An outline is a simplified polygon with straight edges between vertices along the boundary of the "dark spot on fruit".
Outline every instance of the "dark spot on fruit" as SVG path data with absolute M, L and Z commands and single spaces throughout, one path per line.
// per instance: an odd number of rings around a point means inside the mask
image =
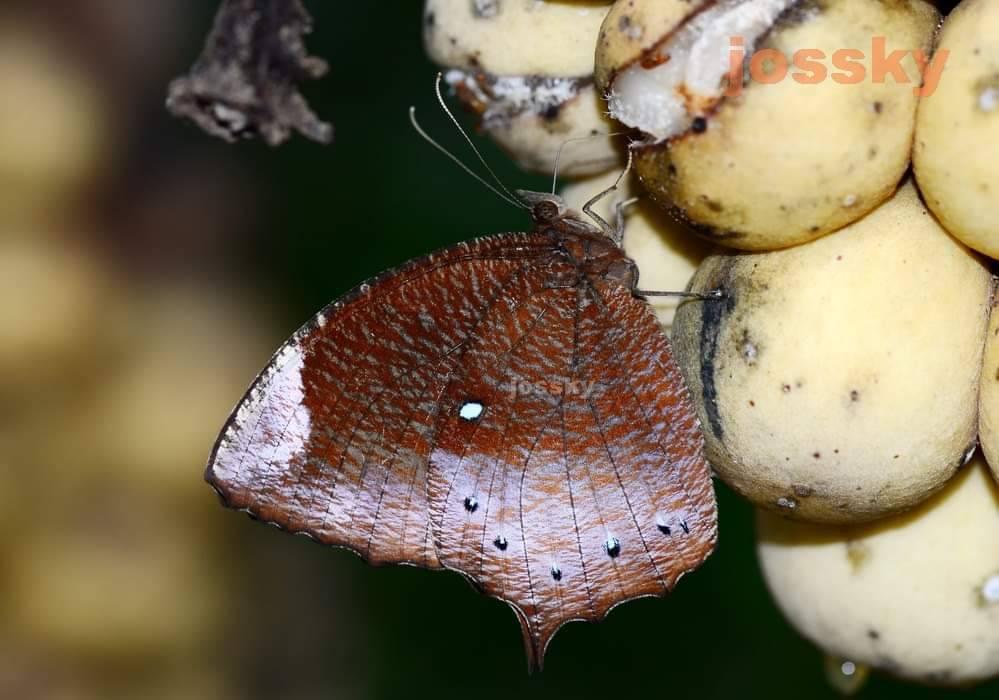
M 883 113 L 883 103 L 879 101 L 875 101 L 872 106 L 874 112 L 879 115 Z
M 812 487 L 804 485 L 795 485 L 791 488 L 797 497 L 804 498 L 808 498 L 814 495 L 814 490 Z
M 715 374 L 717 368 L 716 361 L 722 330 L 728 315 L 735 309 L 736 299 L 735 293 L 729 292 L 730 282 L 736 260 L 731 258 L 725 261 L 709 283 L 710 288 L 721 289 L 727 292 L 723 300 L 713 303 L 701 304 L 701 331 L 699 341 L 701 391 L 709 428 L 719 440 L 724 434 L 718 402 L 718 392 Z
M 854 540 L 849 540 L 846 544 L 846 555 L 851 567 L 852 572 L 857 575 L 860 571 L 869 560 L 871 554 L 870 549 L 865 543 Z
M 715 200 L 705 197 L 703 197 L 704 204 L 709 210 L 715 213 L 720 213 L 724 211 L 723 205 Z
M 669 54 L 663 54 L 657 51 L 643 56 L 640 62 L 641 67 L 646 70 L 651 70 L 668 63 L 671 58 Z
M 789 7 L 779 16 L 772 30 L 787 28 L 813 21 L 817 15 L 823 13 L 826 9 L 822 0 L 800 0 L 797 2 L 791 3 Z
M 473 15 L 478 18 L 484 18 L 486 19 L 496 17 L 500 11 L 500 0 L 473 0 Z
M 790 384 L 784 384 L 783 383 L 782 388 L 783 393 L 787 394 L 791 392 L 792 388 Z
M 857 390 L 851 390 L 850 395 L 850 400 L 855 403 L 860 401 L 860 392 Z
M 812 454 L 813 458 L 817 460 L 821 459 L 821 453 L 817 451 Z
M 869 629 L 867 633 L 869 638 L 873 640 L 879 640 L 881 636 L 877 630 L 873 629 Z

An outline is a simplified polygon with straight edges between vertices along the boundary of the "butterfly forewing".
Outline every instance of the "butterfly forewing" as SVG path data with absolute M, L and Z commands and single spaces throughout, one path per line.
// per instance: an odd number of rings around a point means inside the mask
M 681 575 L 697 567 L 710 554 L 716 538 L 714 498 L 695 417 L 664 337 L 647 305 L 620 285 L 593 278 L 573 287 L 543 289 L 511 297 L 517 304 L 499 305 L 482 321 L 482 327 L 507 328 L 507 334 L 470 339 L 469 363 L 457 368 L 441 399 L 438 429 L 431 457 L 429 485 L 432 530 L 441 563 L 474 579 L 485 592 L 508 602 L 518 611 L 533 662 L 540 664 L 549 641 L 560 626 L 573 619 L 597 620 L 624 600 L 668 592 Z M 471 402 L 483 409 L 473 415 L 461 410 Z
M 465 243 L 412 262 L 362 285 L 321 312 L 281 348 L 245 396 L 228 421 L 212 455 L 206 477 L 229 505 L 293 532 L 305 533 L 324 543 L 351 548 L 373 563 L 411 563 L 431 568 L 439 568 L 429 529 L 426 493 L 427 462 L 435 430 L 439 398 L 481 322 L 495 305 L 504 302 L 503 291 L 525 274 L 525 262 L 549 253 L 551 239 L 533 234 L 509 234 Z

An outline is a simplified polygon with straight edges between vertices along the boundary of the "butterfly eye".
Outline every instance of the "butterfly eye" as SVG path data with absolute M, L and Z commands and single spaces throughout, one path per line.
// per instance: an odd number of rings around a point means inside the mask
M 547 222 L 554 221 L 559 215 L 559 206 L 553 202 L 548 200 L 544 200 L 536 204 L 534 208 L 533 215 L 536 221 L 543 222 Z
M 553 566 L 551 569 L 551 573 L 553 580 L 557 582 L 562 580 L 563 575 L 561 569 L 557 566 Z
M 476 498 L 472 497 L 467 497 L 464 501 L 464 509 L 470 513 L 474 513 L 478 508 L 479 504 Z
M 508 546 L 508 541 L 504 536 L 500 535 L 492 542 L 500 551 L 505 551 Z
M 481 416 L 484 411 L 484 406 L 482 403 L 475 401 L 466 401 L 461 407 L 459 411 L 459 415 L 463 420 L 471 422 L 476 420 Z
M 621 549 L 620 541 L 615 537 L 609 537 L 604 545 L 607 553 L 611 558 L 615 558 L 620 555 Z

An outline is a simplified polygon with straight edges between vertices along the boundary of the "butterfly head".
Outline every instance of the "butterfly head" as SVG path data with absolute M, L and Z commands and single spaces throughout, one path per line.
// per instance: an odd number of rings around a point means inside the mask
M 530 208 L 532 219 L 537 228 L 550 228 L 579 234 L 604 235 L 602 231 L 577 211 L 567 206 L 562 198 L 551 193 L 517 190 L 516 195 Z
M 529 207 L 532 218 L 536 225 L 541 226 L 554 224 L 568 212 L 568 208 L 563 200 L 554 194 L 522 190 L 516 190 L 516 196 Z

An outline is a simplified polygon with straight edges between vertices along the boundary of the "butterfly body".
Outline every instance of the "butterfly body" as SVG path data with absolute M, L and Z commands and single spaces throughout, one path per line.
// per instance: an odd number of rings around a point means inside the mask
M 228 505 L 326 544 L 347 547 L 374 564 L 401 563 L 459 571 L 484 592 L 510 603 L 521 623 L 530 661 L 540 665 L 550 638 L 566 621 L 602 619 L 613 606 L 636 597 L 664 594 L 708 556 L 716 540 L 715 503 L 699 427 L 666 340 L 645 301 L 635 296 L 638 269 L 611 238 L 550 195 L 533 195 L 534 230 L 475 239 L 413 261 L 365 283 L 326 308 L 281 348 L 230 417 L 211 456 L 206 477 Z

